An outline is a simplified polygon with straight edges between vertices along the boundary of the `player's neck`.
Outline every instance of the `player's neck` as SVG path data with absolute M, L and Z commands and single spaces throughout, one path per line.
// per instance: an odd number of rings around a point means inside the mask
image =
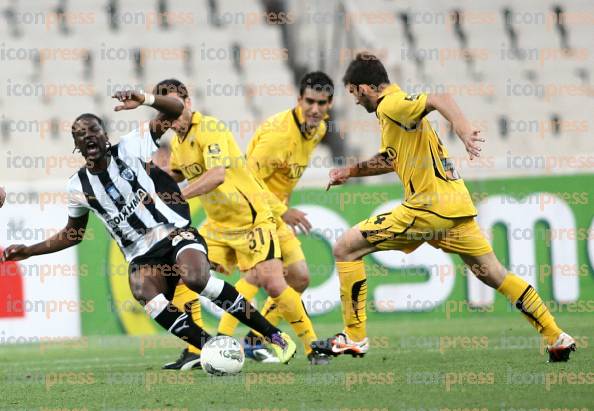
M 110 154 L 106 154 L 105 156 L 98 160 L 97 161 L 87 160 L 86 167 L 92 175 L 93 174 L 98 174 L 107 170 L 111 160 L 111 156 Z

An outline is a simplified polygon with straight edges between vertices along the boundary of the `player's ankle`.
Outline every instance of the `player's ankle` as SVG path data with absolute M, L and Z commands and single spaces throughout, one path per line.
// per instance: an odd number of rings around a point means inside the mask
M 366 331 L 363 329 L 353 328 L 347 327 L 344 332 L 347 337 L 351 342 L 358 343 L 365 341 L 366 337 Z

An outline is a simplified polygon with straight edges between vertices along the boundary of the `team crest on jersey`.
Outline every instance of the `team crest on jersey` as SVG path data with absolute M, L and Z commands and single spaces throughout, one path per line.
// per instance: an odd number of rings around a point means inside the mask
M 128 181 L 132 181 L 134 178 L 134 174 L 132 170 L 128 167 L 127 167 L 120 172 L 122 173 L 120 173 L 123 178 Z
M 208 146 L 208 150 L 209 154 L 216 155 L 220 154 L 221 150 L 220 151 L 220 146 L 217 144 L 212 144 Z

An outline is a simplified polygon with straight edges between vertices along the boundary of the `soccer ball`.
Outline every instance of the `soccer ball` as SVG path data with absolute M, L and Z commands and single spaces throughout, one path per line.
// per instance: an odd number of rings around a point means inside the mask
M 244 353 L 243 348 L 237 340 L 228 336 L 216 336 L 206 342 L 201 351 L 201 366 L 208 374 L 221 376 L 222 375 L 232 375 L 240 372 L 244 363 Z

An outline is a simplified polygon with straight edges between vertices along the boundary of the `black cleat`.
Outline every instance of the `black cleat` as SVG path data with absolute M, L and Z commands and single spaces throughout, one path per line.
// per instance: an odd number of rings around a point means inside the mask
M 549 362 L 568 362 L 571 352 L 577 349 L 575 341 L 571 336 L 565 333 L 561 333 L 556 342 L 552 345 L 547 346 L 547 351 L 549 354 Z
M 330 362 L 331 357 L 325 354 L 313 351 L 307 355 L 308 362 L 309 360 L 310 365 L 328 365 Z
M 200 355 L 193 353 L 189 352 L 187 348 L 182 351 L 182 352 L 179 358 L 174 362 L 166 363 L 161 369 L 186 371 L 192 369 L 201 368 Z

